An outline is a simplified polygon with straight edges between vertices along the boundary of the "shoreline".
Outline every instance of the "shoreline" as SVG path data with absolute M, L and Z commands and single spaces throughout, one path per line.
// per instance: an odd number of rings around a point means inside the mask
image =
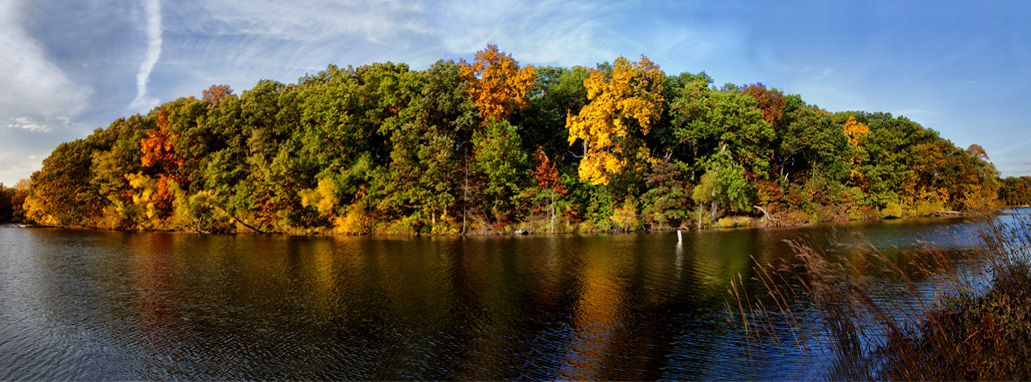
M 716 224 L 699 228 L 695 227 L 667 228 L 651 228 L 625 231 L 617 229 L 607 230 L 564 231 L 549 232 L 543 229 L 540 233 L 526 231 L 521 229 L 496 231 L 486 230 L 464 233 L 406 233 L 372 232 L 359 234 L 324 232 L 311 233 L 281 232 L 255 232 L 243 230 L 236 232 L 213 232 L 190 230 L 136 230 L 108 229 L 84 226 L 66 226 L 40 225 L 29 223 L 7 223 L 3 225 L 26 229 L 41 228 L 53 228 L 88 231 L 119 232 L 131 232 L 178 233 L 202 235 L 279 235 L 295 237 L 339 237 L 343 236 L 360 237 L 406 237 L 410 238 L 431 237 L 490 237 L 525 236 L 584 235 L 642 233 L 651 233 L 703 231 L 724 231 L 746 229 L 791 229 L 818 226 L 824 224 L 839 224 L 883 222 L 888 221 L 900 221 L 916 219 L 951 219 L 990 216 L 1009 215 L 1013 213 L 1005 211 L 1020 208 L 1031 208 L 1023 206 L 1010 206 L 988 212 L 937 211 L 933 214 L 920 216 L 886 217 L 870 219 L 860 219 L 840 221 L 821 221 L 796 224 L 769 224 L 761 219 L 748 216 L 727 216 L 721 219 L 728 219 L 738 222 L 746 222 L 750 224 L 723 226 Z

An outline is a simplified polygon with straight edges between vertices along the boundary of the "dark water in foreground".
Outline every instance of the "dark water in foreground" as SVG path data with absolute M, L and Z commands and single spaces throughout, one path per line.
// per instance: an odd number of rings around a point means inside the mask
M 424 380 L 429 379 L 742 379 L 741 335 L 728 324 L 725 304 L 730 278 L 750 278 L 753 261 L 791 263 L 795 259 L 784 241 L 804 234 L 823 244 L 832 236 L 847 242 L 861 236 L 890 253 L 915 250 L 915 239 L 946 241 L 973 228 L 975 220 L 914 220 L 793 229 L 685 232 L 680 246 L 675 233 L 531 237 L 450 238 L 305 238 L 278 236 L 238 236 L 0 228 L 0 380 L 274 379 Z M 762 373 L 763 378 L 788 377 L 795 360 L 789 354 Z

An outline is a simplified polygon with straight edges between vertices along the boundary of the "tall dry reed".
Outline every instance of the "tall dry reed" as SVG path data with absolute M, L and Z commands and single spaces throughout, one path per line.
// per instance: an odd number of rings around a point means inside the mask
M 758 371 L 781 366 L 771 364 L 770 354 L 792 350 L 801 357 L 796 378 L 811 378 L 802 371 L 815 368 L 823 379 L 836 380 L 1031 380 L 1031 217 L 1020 217 L 1007 224 L 993 218 L 982 221 L 974 233 L 978 240 L 957 253 L 956 243 L 921 243 L 920 250 L 905 254 L 905 260 L 891 260 L 871 245 L 837 245 L 823 249 L 807 237 L 789 242 L 798 260 L 793 266 L 756 265 L 752 281 L 740 277 L 730 286 L 727 308 L 729 321 L 742 332 L 745 340 L 742 346 L 748 371 L 757 375 Z M 746 294 L 746 280 L 758 284 L 761 293 Z

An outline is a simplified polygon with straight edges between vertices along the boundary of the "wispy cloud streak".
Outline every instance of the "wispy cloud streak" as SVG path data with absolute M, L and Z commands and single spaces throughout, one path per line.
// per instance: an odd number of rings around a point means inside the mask
M 160 0 L 148 0 L 144 3 L 146 19 L 147 50 L 145 59 L 141 65 L 137 77 L 137 96 L 130 106 L 130 108 L 137 109 L 151 107 L 158 102 L 156 99 L 145 99 L 150 75 L 153 69 L 160 57 L 162 49 L 162 28 Z
M 6 127 L 26 126 L 26 118 L 38 120 L 60 116 L 71 116 L 79 112 L 89 96 L 91 89 L 73 82 L 59 66 L 49 58 L 45 46 L 31 33 L 23 27 L 28 12 L 24 10 L 25 5 L 14 2 L 0 2 L 0 25 L 5 25 L 0 33 L 0 131 L 5 126 L 3 122 L 10 122 Z M 35 122 L 29 124 L 39 125 Z M 36 131 L 41 129 L 28 129 Z

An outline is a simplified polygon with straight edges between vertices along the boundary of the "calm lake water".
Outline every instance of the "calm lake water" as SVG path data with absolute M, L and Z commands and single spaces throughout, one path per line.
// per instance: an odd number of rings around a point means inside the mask
M 604 235 L 444 238 L 314 238 L 271 236 L 106 232 L 0 227 L 0 380 L 324 379 L 373 380 L 626 379 L 744 379 L 740 333 L 728 324 L 725 304 L 731 278 L 749 279 L 754 260 L 782 264 L 796 261 L 784 240 L 806 235 L 818 244 L 865 240 L 893 254 L 917 250 L 916 239 L 947 242 L 977 226 L 974 219 L 926 219 L 788 229 L 685 232 L 680 245 L 676 233 Z M 797 363 L 788 351 L 759 377 L 786 377 Z

